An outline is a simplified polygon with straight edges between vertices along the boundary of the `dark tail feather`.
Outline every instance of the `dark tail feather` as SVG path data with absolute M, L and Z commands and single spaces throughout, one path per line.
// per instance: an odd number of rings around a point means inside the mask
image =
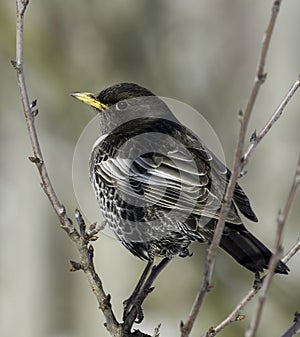
M 236 225 L 226 224 L 225 230 L 220 243 L 220 247 L 222 248 L 229 254 L 239 263 L 248 269 L 253 272 L 263 272 L 263 270 L 268 268 L 269 261 L 272 255 L 271 251 L 262 243 L 256 238 L 242 225 Z M 275 273 L 288 274 L 289 268 L 280 260 L 275 270 Z

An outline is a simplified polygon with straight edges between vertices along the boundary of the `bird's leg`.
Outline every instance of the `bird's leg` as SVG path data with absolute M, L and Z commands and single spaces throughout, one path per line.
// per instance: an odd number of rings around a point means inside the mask
M 145 282 L 143 287 L 138 295 L 138 297 L 139 301 L 143 302 L 147 295 L 149 293 L 154 289 L 153 287 L 151 288 L 152 285 L 155 280 L 160 273 L 166 266 L 170 261 L 172 259 L 168 258 L 164 258 L 158 265 L 154 265 L 149 276 Z
M 149 260 L 137 284 L 129 298 L 124 301 L 123 304 L 124 309 L 123 316 L 123 320 L 125 320 L 130 310 L 134 304 L 135 300 L 141 289 L 146 280 L 147 277 L 154 263 L 154 260 Z
M 255 272 L 255 277 L 253 287 L 255 290 L 259 290 L 262 286 L 263 279 L 264 277 L 262 279 L 259 272 Z
M 133 322 L 141 323 L 144 317 L 143 312 L 141 307 L 143 302 L 149 293 L 154 289 L 152 285 L 155 280 L 160 273 L 171 260 L 168 258 L 164 258 L 158 265 L 154 265 L 151 270 L 150 274 L 145 281 L 145 278 L 142 286 L 136 294 L 134 298 L 130 297 L 131 302 L 130 303 L 130 307 L 131 308 L 127 307 L 127 312 L 124 311 L 125 316 L 123 318 L 126 326 L 132 326 Z M 152 265 L 152 263 L 149 267 L 149 270 Z M 141 284 L 139 280 L 138 285 Z M 145 270 L 147 269 L 148 265 L 147 265 Z M 143 273 L 142 277 L 145 274 Z

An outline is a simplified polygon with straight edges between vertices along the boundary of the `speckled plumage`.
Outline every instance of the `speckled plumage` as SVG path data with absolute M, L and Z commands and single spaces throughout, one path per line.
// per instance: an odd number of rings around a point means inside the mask
M 93 149 L 90 159 L 90 179 L 106 221 L 122 244 L 135 255 L 142 259 L 151 260 L 156 256 L 171 258 L 176 255 L 185 256 L 189 255 L 189 245 L 193 242 L 210 242 L 217 222 L 225 189 L 230 177 L 230 172 L 201 141 L 194 133 L 179 122 L 164 102 L 148 90 L 132 83 L 122 83 L 106 89 L 92 98 L 107 106 L 103 111 L 98 111 L 100 119 L 100 134 L 104 135 Z M 232 205 L 228 214 L 220 246 L 242 265 L 253 272 L 260 272 L 267 267 L 272 253 L 244 227 L 237 210 L 252 221 L 258 221 L 242 188 L 237 184 L 234 193 Z M 288 273 L 288 267 L 280 261 L 276 269 L 277 273 Z

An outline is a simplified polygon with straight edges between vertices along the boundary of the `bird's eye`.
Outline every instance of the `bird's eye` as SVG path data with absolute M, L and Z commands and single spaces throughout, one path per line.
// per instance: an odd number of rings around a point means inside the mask
M 121 101 L 116 104 L 116 109 L 119 110 L 124 110 L 126 109 L 128 105 L 126 101 Z

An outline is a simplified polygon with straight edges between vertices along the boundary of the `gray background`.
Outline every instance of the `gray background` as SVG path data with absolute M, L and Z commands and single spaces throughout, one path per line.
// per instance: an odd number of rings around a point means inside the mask
M 162 96 L 175 98 L 192 106 L 204 116 L 214 129 L 222 143 L 227 163 L 231 167 L 235 142 L 239 127 L 236 115 L 240 108 L 244 108 L 254 79 L 255 68 L 264 30 L 269 19 L 272 1 L 239 1 L 235 0 L 189 1 L 170 0 L 158 1 L 116 0 L 88 1 L 32 0 L 26 14 L 25 31 L 25 74 L 31 99 L 38 98 L 39 115 L 36 122 L 44 155 L 55 189 L 71 216 L 77 205 L 73 190 L 71 173 L 73 152 L 78 138 L 86 124 L 94 116 L 91 110 L 67 96 L 70 92 L 79 90 L 98 91 L 116 82 L 127 81 L 137 82 Z M 59 227 L 57 219 L 39 185 L 39 179 L 34 166 L 27 159 L 32 153 L 27 135 L 16 82 L 16 75 L 9 62 L 14 58 L 15 11 L 14 1 L 0 1 L 0 56 L 1 78 L 0 105 L 0 143 L 1 147 L 0 206 L 0 335 L 29 337 L 106 336 L 103 317 L 82 273 L 68 273 L 68 260 L 77 258 L 77 254 L 70 241 Z M 299 153 L 300 97 L 297 92 L 282 118 L 255 152 L 247 169 L 248 173 L 241 181 L 260 220 L 258 224 L 251 224 L 245 221 L 246 225 L 271 248 L 274 243 L 277 211 L 285 202 L 291 183 Z M 144 305 L 146 318 L 140 328 L 150 334 L 158 323 L 162 322 L 162 336 L 177 336 L 180 319 L 186 318 L 200 283 L 203 269 L 205 245 L 193 245 L 193 258 L 176 258 L 158 279 L 155 290 Z M 283 1 L 270 49 L 266 69 L 268 76 L 255 107 L 255 111 L 250 123 L 248 139 L 254 129 L 260 130 L 300 72 L 299 31 L 299 0 Z M 253 276 L 220 250 L 213 278 L 215 288 L 208 296 L 192 336 L 198 336 L 217 323 L 233 308 L 252 285 Z M 103 280 L 106 291 L 112 294 L 112 304 L 119 319 L 122 311 L 122 301 L 127 298 L 144 266 L 144 262 L 137 260 L 116 241 L 103 235 L 95 244 L 97 268 Z M 290 276 L 276 276 L 257 336 L 279 335 L 291 322 L 294 311 L 299 310 L 300 296 L 299 292 L 300 254 L 289 263 L 291 270 Z M 285 251 L 291 246 L 299 235 L 299 196 L 288 221 L 284 239 Z M 247 317 L 224 331 L 219 336 L 241 336 L 248 325 L 256 304 L 255 300 L 242 311 Z

